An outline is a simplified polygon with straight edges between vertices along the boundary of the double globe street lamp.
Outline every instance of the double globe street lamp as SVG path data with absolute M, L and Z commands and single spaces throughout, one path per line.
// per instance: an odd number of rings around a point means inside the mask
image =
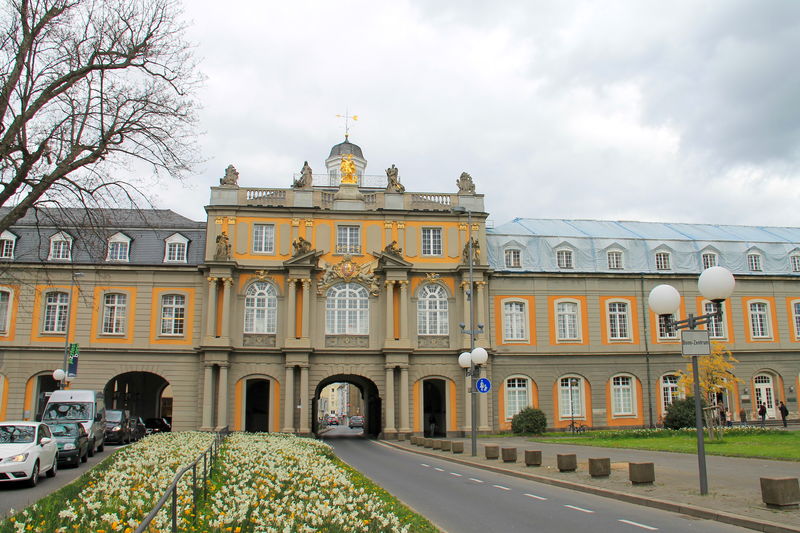
M 488 353 L 483 347 L 475 347 L 469 352 L 464 352 L 459 355 L 458 362 L 460 366 L 466 370 L 467 376 L 471 377 L 471 385 L 470 389 L 471 401 L 471 448 L 472 456 L 477 456 L 477 424 L 478 396 L 477 381 L 480 376 L 481 367 L 487 363 L 488 359 Z
M 715 266 L 705 270 L 698 279 L 698 289 L 702 296 L 713 303 L 715 311 L 701 315 L 688 314 L 685 320 L 673 320 L 673 315 L 679 310 L 681 298 L 680 294 L 672 285 L 661 284 L 652 289 L 648 298 L 648 305 L 652 311 L 662 317 L 668 331 L 681 330 L 685 329 L 694 332 L 697 326 L 707 324 L 723 318 L 723 303 L 733 292 L 735 281 L 732 273 L 723 267 Z M 682 335 L 682 345 L 684 356 L 691 352 L 692 362 L 698 461 L 701 495 L 708 495 L 708 487 L 704 446 L 704 434 L 699 381 L 698 354 L 688 347 L 690 342 L 697 343 L 693 332 L 692 336 Z M 705 347 L 709 346 L 707 329 L 703 338 L 698 341 Z M 709 352 L 703 352 L 707 356 Z

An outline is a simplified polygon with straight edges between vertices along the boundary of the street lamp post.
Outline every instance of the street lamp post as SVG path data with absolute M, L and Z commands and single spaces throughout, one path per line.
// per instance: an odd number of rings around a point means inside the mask
M 59 382 L 59 389 L 66 389 L 66 384 L 69 380 L 68 369 L 68 360 L 70 349 L 70 341 L 69 343 L 72 306 L 73 302 L 73 293 L 77 278 L 84 276 L 83 272 L 73 272 L 71 276 L 71 282 L 68 295 L 68 303 L 66 313 L 66 325 L 63 364 L 61 369 L 56 369 L 53 373 L 53 378 Z
M 688 319 L 676 321 L 672 319 L 672 315 L 680 308 L 680 294 L 674 287 L 665 284 L 657 286 L 651 290 L 648 299 L 648 304 L 651 310 L 664 318 L 667 328 L 679 330 L 686 329 L 693 331 L 699 326 L 722 318 L 722 304 L 732 293 L 735 285 L 735 281 L 732 275 L 726 268 L 716 266 L 706 269 L 700 276 L 698 280 L 698 289 L 703 296 L 714 303 L 715 308 L 714 312 L 697 316 L 688 313 Z M 704 435 L 699 380 L 698 355 L 692 355 L 693 386 L 694 396 L 699 478 L 701 495 L 708 495 L 708 486 L 704 445 Z

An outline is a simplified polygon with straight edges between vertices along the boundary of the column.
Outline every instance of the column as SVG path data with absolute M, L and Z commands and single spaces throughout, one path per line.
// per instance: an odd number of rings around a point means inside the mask
M 408 340 L 408 281 L 406 280 L 400 282 L 400 340 Z
M 287 364 L 285 368 L 284 393 L 284 427 L 282 428 L 282 432 L 287 433 L 295 433 L 293 414 L 294 412 L 294 366 Z
M 213 365 L 207 362 L 204 366 L 204 387 L 202 413 L 202 429 L 208 431 L 212 430 L 213 416 L 213 406 L 212 402 L 213 390 Z
M 471 388 L 471 377 L 465 375 L 465 395 L 464 422 L 462 427 L 465 435 L 469 435 L 471 431 L 471 423 L 472 401 L 470 392 Z
M 223 337 L 230 337 L 230 317 L 232 313 L 231 304 L 231 298 L 233 279 L 231 278 L 225 278 L 223 288 L 223 298 L 222 321 L 222 330 L 220 334 Z
M 303 297 L 302 320 L 302 329 L 301 334 L 303 338 L 309 338 L 310 334 L 310 322 L 311 306 L 310 308 L 311 279 L 302 279 Z
M 463 318 L 462 322 L 466 325 L 465 330 L 470 330 L 472 325 L 470 319 L 470 293 L 469 295 L 470 288 L 468 282 L 462 282 L 463 289 L 464 293 L 464 305 Z M 469 335 L 465 334 L 462 337 L 462 347 L 469 349 L 470 345 L 470 339 Z
M 385 283 L 386 291 L 385 289 L 386 297 L 386 325 L 385 342 L 389 341 L 394 339 L 394 307 L 393 303 L 394 293 L 394 281 L 386 281 Z
M 208 300 L 206 331 L 206 335 L 210 337 L 215 337 L 216 335 L 217 290 L 217 277 L 207 277 L 208 285 Z
M 217 424 L 219 428 L 225 428 L 228 424 L 227 420 L 228 404 L 228 370 L 230 365 L 227 363 L 223 363 L 218 367 L 220 368 L 219 381 L 219 388 L 217 402 L 218 419 Z
M 309 427 L 310 416 L 308 392 L 309 382 L 309 364 L 300 365 L 300 370 L 301 374 L 300 379 L 300 398 L 297 400 L 300 406 L 300 425 L 299 432 L 302 434 L 306 434 L 310 433 L 310 425 Z
M 296 316 L 295 312 L 296 306 L 296 279 L 289 279 L 287 291 L 288 293 L 288 301 L 285 315 L 287 324 L 286 336 L 287 342 L 291 339 L 295 339 L 296 335 Z
M 476 308 L 475 329 L 478 330 L 477 324 L 483 324 L 484 328 L 478 337 L 482 343 L 486 342 L 486 337 L 488 330 L 488 326 L 485 320 L 485 290 L 486 282 L 482 281 L 476 283 L 476 294 L 477 292 Z
M 408 365 L 400 365 L 400 389 L 399 393 L 400 407 L 400 432 L 408 435 L 411 431 L 409 424 L 410 415 L 409 398 L 409 388 Z
M 393 434 L 397 432 L 395 421 L 395 406 L 394 383 L 394 365 L 386 366 L 386 401 L 385 405 L 386 423 L 384 430 L 384 434 Z

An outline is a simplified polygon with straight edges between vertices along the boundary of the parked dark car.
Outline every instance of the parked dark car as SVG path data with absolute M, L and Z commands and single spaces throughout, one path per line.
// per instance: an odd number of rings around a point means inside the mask
M 162 432 L 170 432 L 171 428 L 170 424 L 163 418 L 149 418 L 145 420 L 146 430 L 147 434 Z
M 355 415 L 350 418 L 349 423 L 349 428 L 363 428 L 364 426 L 364 418 L 361 416 Z
M 135 416 L 132 419 L 132 437 L 134 441 L 137 441 L 144 437 L 147 433 L 147 429 L 144 421 L 141 417 Z
M 88 458 L 90 444 L 88 435 L 82 424 L 78 423 L 47 423 L 52 435 L 55 439 L 58 447 L 58 463 L 68 464 L 78 467 L 81 462 L 86 462 Z
M 122 444 L 131 442 L 132 438 L 132 422 L 130 414 L 128 410 L 112 410 L 106 409 L 106 419 L 105 442 L 114 442 Z

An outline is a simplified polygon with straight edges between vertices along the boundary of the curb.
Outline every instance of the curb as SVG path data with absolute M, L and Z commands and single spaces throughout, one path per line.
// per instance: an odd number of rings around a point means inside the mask
M 408 447 L 382 440 L 380 443 L 408 452 L 444 460 L 450 462 L 555 486 L 639 505 L 738 526 L 767 533 L 800 533 L 800 529 L 783 524 L 773 522 L 756 520 L 745 516 L 671 501 L 645 497 L 603 488 L 516 471 L 429 452 Z

